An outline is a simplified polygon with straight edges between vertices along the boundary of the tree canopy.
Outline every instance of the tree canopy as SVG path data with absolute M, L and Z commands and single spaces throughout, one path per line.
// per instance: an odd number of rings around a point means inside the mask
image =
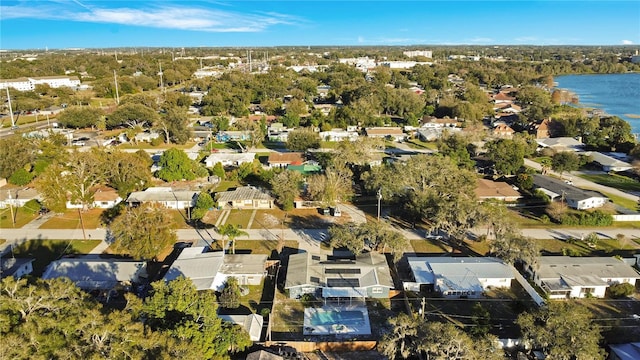
M 185 152 L 177 148 L 170 148 L 161 155 L 159 162 L 161 169 L 157 171 L 156 176 L 165 181 L 193 180 L 199 177 L 203 177 L 208 174 L 207 170 L 194 161 L 190 159 Z

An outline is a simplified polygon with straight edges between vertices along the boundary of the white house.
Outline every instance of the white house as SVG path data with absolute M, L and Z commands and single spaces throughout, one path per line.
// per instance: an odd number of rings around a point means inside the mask
M 453 298 L 462 297 L 477 298 L 482 297 L 482 293 L 489 288 L 511 288 L 511 283 L 515 276 L 511 267 L 498 258 L 484 257 L 409 257 L 408 261 L 414 281 L 404 283 L 405 289 L 415 291 L 424 289 L 441 293 L 444 297 Z
M 322 140 L 327 141 L 339 142 L 345 140 L 352 141 L 356 141 L 359 137 L 358 131 L 349 131 L 342 129 L 331 129 L 333 130 L 320 132 L 319 135 Z
M 633 168 L 631 164 L 614 158 L 610 156 L 603 154 L 599 152 L 586 152 L 583 154 L 590 156 L 594 162 L 598 164 L 602 167 L 603 171 L 608 172 L 612 171 L 616 172 L 629 170 Z
M 255 158 L 255 153 L 213 153 L 205 158 L 205 166 L 210 168 L 215 166 L 215 164 L 219 162 L 225 167 L 230 166 L 238 166 L 244 163 L 252 163 Z
M 198 290 L 213 290 L 220 291 L 223 289 L 228 277 L 235 277 L 238 281 L 239 285 L 259 285 L 266 274 L 266 255 L 252 254 L 226 254 L 222 251 L 214 252 L 206 252 L 208 247 L 193 247 L 189 248 L 185 248 L 171 266 L 165 275 L 164 280 L 168 282 L 181 277 L 190 278 Z
M 40 198 L 40 194 L 36 189 L 28 187 L 24 187 L 22 188 L 0 189 L 0 209 L 8 208 L 10 204 L 13 207 L 21 207 L 31 200 Z
M 412 51 L 404 51 L 403 54 L 404 55 L 408 57 L 415 57 L 419 56 L 428 58 L 432 58 L 432 51 L 428 50 L 414 50 Z
M 116 190 L 105 186 L 97 189 L 94 195 L 94 201 L 87 207 L 92 208 L 108 209 L 112 208 L 123 200 L 119 195 Z M 67 209 L 72 209 L 83 208 L 83 204 L 77 204 L 67 201 L 66 206 Z
M 17 279 L 29 274 L 33 273 L 33 267 L 32 263 L 36 260 L 33 258 L 19 258 L 10 257 L 6 258 L 0 258 L 0 278 L 11 276 Z
M 600 298 L 604 297 L 607 289 L 610 285 L 618 283 L 628 283 L 635 286 L 640 274 L 629 265 L 622 261 L 613 257 L 579 257 L 557 256 L 541 256 L 536 264 L 527 266 L 526 271 L 531 275 L 534 282 L 544 290 L 551 299 L 582 298 L 589 296 Z
M 96 289 L 105 290 L 112 289 L 118 285 L 127 286 L 137 283 L 144 282 L 148 277 L 146 270 L 146 262 L 116 259 L 73 258 L 64 258 L 66 259 L 56 260 L 49 264 L 42 277 L 44 279 L 49 279 L 65 277 L 72 281 L 80 288 L 86 290 L 92 290 Z
M 198 192 L 190 190 L 174 190 L 169 187 L 152 187 L 142 191 L 134 192 L 130 194 L 126 201 L 129 206 L 136 206 L 145 203 L 150 203 L 160 205 L 170 209 L 182 209 L 194 207 L 197 200 Z
M 549 196 L 552 201 L 559 199 L 566 202 L 568 206 L 574 209 L 583 210 L 601 207 L 605 205 L 609 200 L 608 198 L 595 191 L 581 189 L 567 184 L 560 180 L 546 176 L 540 175 L 533 175 L 534 187 Z

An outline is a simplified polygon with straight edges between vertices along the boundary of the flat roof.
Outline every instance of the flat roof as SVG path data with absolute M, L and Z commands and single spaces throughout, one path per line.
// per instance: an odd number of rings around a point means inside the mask
M 417 283 L 430 284 L 434 284 L 438 277 L 452 278 L 487 279 L 516 278 L 511 268 L 498 258 L 488 257 L 409 257 L 408 262 Z

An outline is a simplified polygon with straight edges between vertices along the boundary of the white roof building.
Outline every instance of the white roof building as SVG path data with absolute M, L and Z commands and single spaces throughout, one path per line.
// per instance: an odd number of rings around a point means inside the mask
M 404 287 L 418 292 L 422 286 L 426 286 L 430 290 L 439 292 L 446 297 L 481 297 L 484 290 L 490 287 L 497 287 L 510 288 L 511 282 L 515 277 L 511 267 L 498 258 L 484 257 L 409 257 L 408 261 L 415 282 L 405 282 Z
M 591 296 L 600 298 L 605 296 L 606 290 L 610 285 L 617 283 L 629 283 L 635 286 L 636 282 L 640 278 L 640 274 L 624 261 L 611 257 L 580 257 L 558 256 L 541 256 L 535 266 L 527 266 L 526 271 L 530 273 L 535 283 L 547 293 L 551 299 L 580 298 Z
M 262 316 L 257 314 L 243 315 L 220 315 L 219 313 L 218 317 L 225 321 L 241 326 L 244 329 L 249 333 L 250 339 L 253 341 L 260 341 L 264 320 Z
M 72 87 L 74 88 L 80 86 L 80 79 L 75 76 L 66 76 L 28 77 L 13 79 L 4 79 L 0 80 L 0 89 L 13 88 L 20 91 L 29 91 L 34 90 L 36 85 L 41 84 L 48 84 L 51 88 L 68 87 Z
M 255 158 L 255 153 L 213 153 L 205 158 L 205 167 L 213 167 L 216 163 L 220 162 L 224 166 L 238 166 L 244 163 L 252 163 Z

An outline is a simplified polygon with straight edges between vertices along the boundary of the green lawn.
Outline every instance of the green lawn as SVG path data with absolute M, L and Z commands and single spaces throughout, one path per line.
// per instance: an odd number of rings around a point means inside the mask
M 578 176 L 580 177 L 598 184 L 614 188 L 625 191 L 640 191 L 640 182 L 628 177 L 616 174 L 584 174 Z
M 77 210 L 68 210 L 60 215 L 56 215 L 40 226 L 41 229 L 72 229 L 81 228 L 80 216 Z M 82 212 L 82 219 L 85 229 L 95 229 L 101 227 L 102 225 L 100 217 L 104 210 L 102 209 L 92 209 Z
M 231 209 L 229 215 L 225 223 L 225 224 L 229 224 L 238 225 L 242 229 L 247 229 L 248 227 L 250 218 L 254 210 L 247 210 Z M 223 223 L 219 225 L 224 225 Z
M 34 269 L 33 276 L 41 276 L 47 266 L 50 262 L 58 259 L 65 255 L 78 254 L 87 254 L 101 242 L 101 240 L 43 240 L 33 239 L 25 242 L 14 248 L 13 254 L 17 257 L 31 257 L 35 258 L 33 265 Z
M 410 147 L 416 149 L 424 149 L 437 150 L 437 143 L 435 142 L 428 142 L 422 141 L 418 139 L 414 139 L 412 140 L 406 141 L 406 144 Z
M 217 186 L 214 191 L 217 192 L 223 191 L 227 191 L 228 189 L 233 188 L 240 186 L 240 184 L 238 181 L 234 181 L 222 180 Z
M 415 253 L 445 253 L 450 251 L 450 247 L 447 245 L 438 241 L 429 239 L 422 240 L 410 240 L 410 243 Z
M 276 250 L 278 245 L 278 240 L 240 240 L 236 239 L 236 252 L 249 252 L 252 254 L 259 254 L 272 255 L 274 250 Z M 293 240 L 286 240 L 283 247 L 294 249 L 298 249 L 298 242 Z
M 15 220 L 15 226 L 13 223 L 11 217 L 11 209 L 8 208 L 4 209 L 0 209 L 0 228 L 20 228 L 34 219 L 38 216 L 36 212 L 30 210 L 24 207 L 18 208 L 13 208 Z

